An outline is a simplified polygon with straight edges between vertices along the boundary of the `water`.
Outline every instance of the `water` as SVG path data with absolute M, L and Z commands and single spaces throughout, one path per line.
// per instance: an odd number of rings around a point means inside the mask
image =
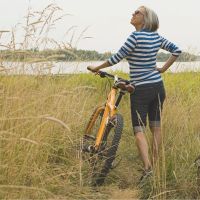
M 87 66 L 92 65 L 92 66 L 96 66 L 101 64 L 104 62 L 100 61 L 93 61 L 89 62 L 75 62 L 59 63 L 59 67 L 57 66 L 51 71 L 55 74 L 59 72 L 64 73 L 83 73 L 87 72 Z M 200 61 L 196 62 L 176 62 L 170 67 L 169 71 L 173 72 L 173 73 L 193 71 L 199 71 L 200 73 Z M 111 67 L 104 69 L 105 71 L 110 70 L 114 71 L 117 70 L 127 73 L 129 73 L 129 66 L 127 62 L 121 62 Z M 161 67 L 163 66 L 165 62 L 157 62 L 157 67 Z
M 102 61 L 92 61 L 88 62 L 51 62 L 35 63 L 13 62 L 5 62 L 1 63 L 0 70 L 1 73 L 12 74 L 61 74 L 82 73 L 88 73 L 87 66 L 90 66 L 88 65 L 96 66 L 103 63 Z M 173 72 L 171 73 L 188 72 L 192 71 L 196 72 L 200 72 L 200 61 L 197 61 L 193 62 L 176 62 L 167 70 Z M 111 70 L 113 71 L 118 70 L 127 73 L 129 73 L 129 67 L 127 62 L 121 62 L 111 67 L 104 69 L 106 71 Z M 164 64 L 164 62 L 157 62 L 157 67 L 162 67 Z

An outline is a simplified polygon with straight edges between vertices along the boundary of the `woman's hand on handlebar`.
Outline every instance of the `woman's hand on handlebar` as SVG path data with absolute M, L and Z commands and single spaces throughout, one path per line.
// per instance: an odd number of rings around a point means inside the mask
M 99 73 L 97 72 L 100 70 L 96 69 L 96 67 L 92 66 L 88 66 L 87 69 L 92 72 L 95 73 Z
M 96 66 L 89 66 L 86 68 L 96 74 L 98 74 L 99 70 L 100 70 L 107 67 L 111 66 L 111 64 L 107 61 L 102 64 L 95 67 Z

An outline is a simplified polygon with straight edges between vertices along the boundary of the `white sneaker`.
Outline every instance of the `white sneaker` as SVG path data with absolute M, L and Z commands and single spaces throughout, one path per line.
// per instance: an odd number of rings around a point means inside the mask
M 151 177 L 153 174 L 153 172 L 151 168 L 147 170 L 144 170 L 142 174 L 142 175 L 139 180 L 139 184 L 145 181 L 146 179 L 147 181 L 147 178 Z

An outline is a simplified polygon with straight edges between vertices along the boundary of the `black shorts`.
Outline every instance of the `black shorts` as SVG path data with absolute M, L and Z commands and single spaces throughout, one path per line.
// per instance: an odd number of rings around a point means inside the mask
M 152 127 L 160 127 L 161 113 L 163 105 L 163 103 L 165 99 L 165 91 L 164 87 L 163 82 L 157 82 L 159 83 L 154 83 L 136 86 L 134 93 L 130 95 L 131 106 L 132 126 L 133 124 L 134 133 L 140 132 L 144 132 L 147 122 L 147 116 L 148 114 L 149 122 L 149 126 Z

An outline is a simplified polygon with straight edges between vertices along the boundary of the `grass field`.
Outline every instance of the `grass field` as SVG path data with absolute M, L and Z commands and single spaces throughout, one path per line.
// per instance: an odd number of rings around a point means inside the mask
M 107 79 L 102 79 L 91 74 L 70 75 L 62 76 L 0 76 L 0 83 L 0 195 L 1 199 L 74 199 L 126 199 L 143 198 L 164 199 L 168 198 L 185 199 L 200 198 L 200 193 L 196 184 L 197 170 L 193 163 L 195 159 L 200 153 L 200 106 L 199 97 L 200 73 L 186 73 L 172 74 L 168 73 L 163 76 L 166 88 L 167 96 L 164 107 L 162 123 L 164 139 L 160 154 L 160 159 L 152 179 L 142 188 L 137 188 L 136 183 L 140 174 L 138 170 L 142 167 L 135 145 L 130 116 L 129 95 L 125 96 L 119 107 L 119 112 L 123 114 L 125 123 L 122 137 L 118 153 L 122 159 L 120 165 L 110 173 L 104 186 L 94 191 L 82 177 L 84 163 L 79 152 L 80 140 L 89 116 L 96 106 L 103 104 L 111 85 Z M 147 130 L 148 141 L 151 142 L 151 133 Z M 126 74 L 119 73 L 122 77 L 127 78 Z

